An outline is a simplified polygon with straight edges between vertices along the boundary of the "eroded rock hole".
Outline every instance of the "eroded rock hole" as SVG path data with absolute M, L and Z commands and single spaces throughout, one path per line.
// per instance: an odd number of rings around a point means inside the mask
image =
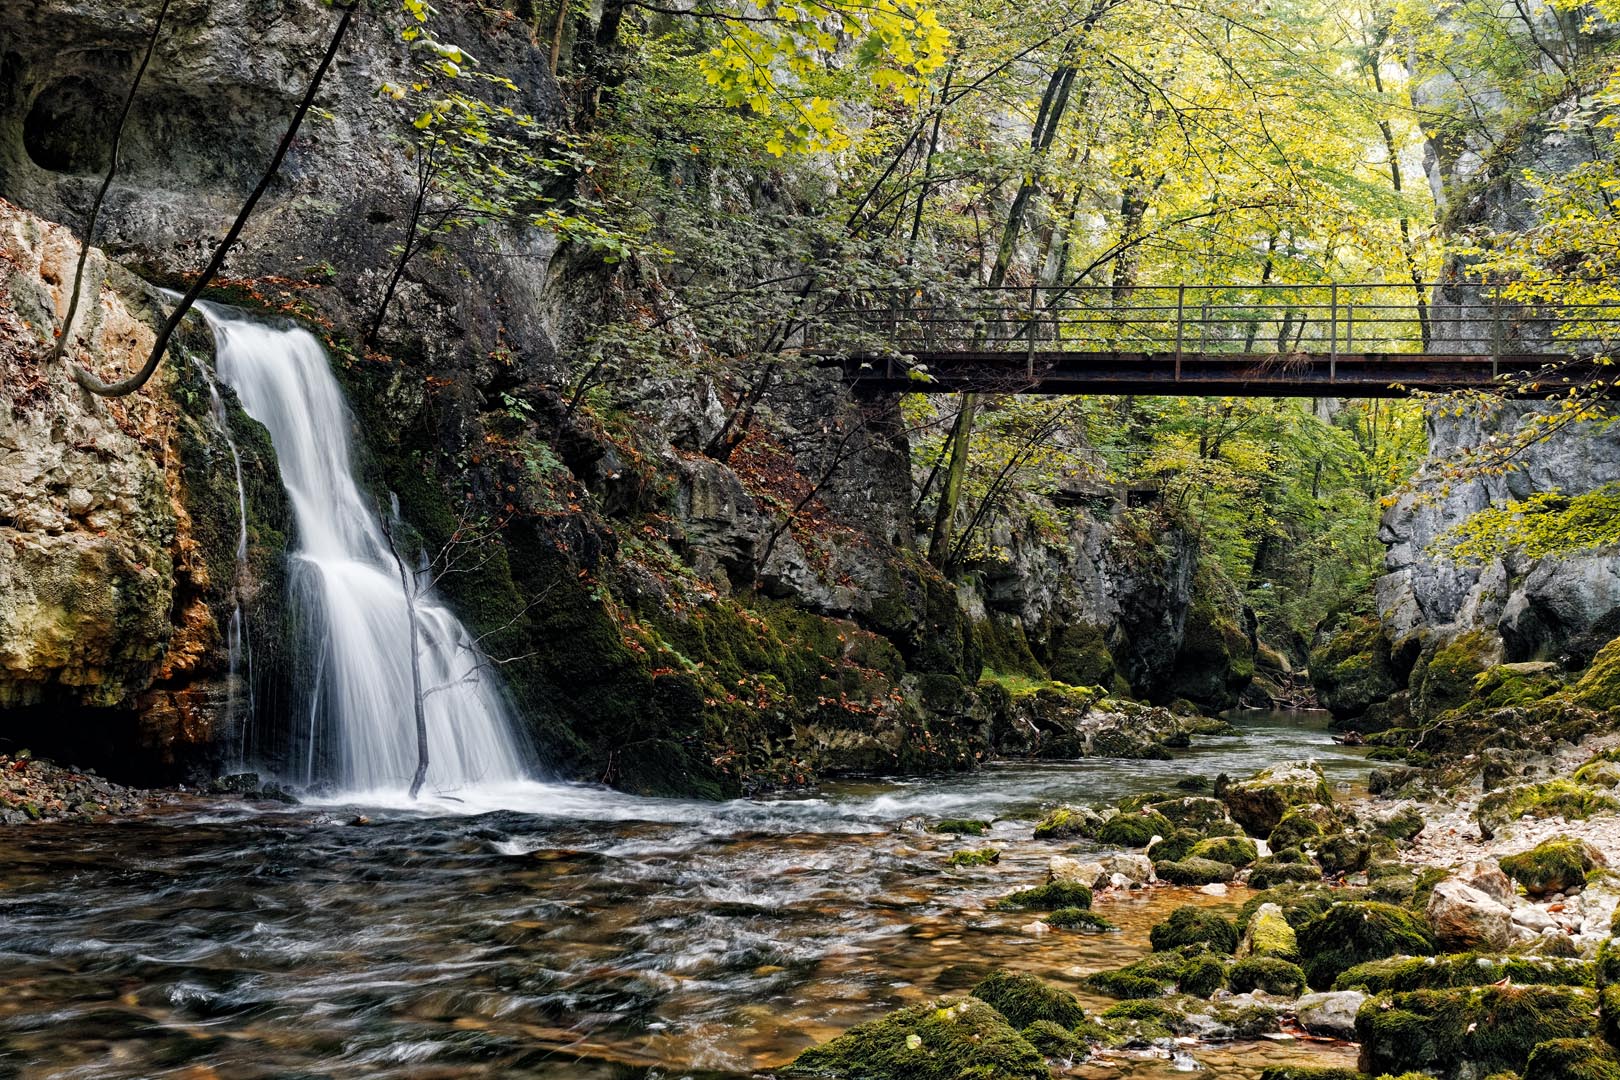
M 74 76 L 55 81 L 40 92 L 24 121 L 23 136 L 28 156 L 41 168 L 57 173 L 88 174 L 104 172 L 109 163 L 113 123 L 121 103 L 100 86 L 82 77 Z

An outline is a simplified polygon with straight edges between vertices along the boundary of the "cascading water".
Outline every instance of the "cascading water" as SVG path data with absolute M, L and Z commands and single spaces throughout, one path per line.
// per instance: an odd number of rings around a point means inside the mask
M 303 328 L 270 326 L 228 309 L 201 306 L 216 336 L 218 377 L 236 392 L 246 412 L 268 428 L 297 525 L 298 541 L 289 576 L 315 674 L 304 718 L 309 724 L 302 781 L 331 780 L 346 792 L 383 793 L 403 791 L 411 782 L 418 756 L 411 672 L 411 623 L 398 566 L 383 527 L 354 480 L 348 433 L 351 418 L 322 346 Z M 497 679 L 469 631 L 429 591 L 416 598 L 418 651 L 430 749 L 427 790 L 445 792 L 486 785 L 509 785 L 526 779 L 525 757 Z

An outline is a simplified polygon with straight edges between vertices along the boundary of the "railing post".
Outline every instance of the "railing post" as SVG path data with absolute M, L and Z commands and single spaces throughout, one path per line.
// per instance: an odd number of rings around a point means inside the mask
M 1330 369 L 1330 383 L 1336 382 L 1336 369 L 1338 345 L 1337 323 L 1338 311 L 1338 286 L 1335 282 L 1330 288 L 1330 349 L 1329 353 Z
M 1184 334 L 1185 296 L 1186 288 L 1185 283 L 1178 285 L 1175 343 L 1174 381 L 1181 382 Z
M 1209 303 L 1207 299 L 1201 304 L 1200 313 L 1200 338 L 1199 353 L 1205 355 L 1208 351 L 1207 338 L 1209 319 Z
M 1039 301 L 1039 287 L 1038 280 L 1031 283 L 1029 297 L 1028 328 L 1028 345 L 1026 357 L 1026 374 L 1032 381 L 1034 377 L 1034 364 L 1037 328 L 1037 313 Z
M 1345 349 L 1347 353 L 1354 353 L 1354 318 L 1356 307 L 1356 302 L 1352 298 L 1347 305 L 1346 316 Z
M 1492 313 L 1491 350 L 1492 378 L 1494 383 L 1498 375 L 1499 363 L 1503 336 L 1502 327 L 1502 311 L 1500 285 L 1493 274 L 1489 285 L 1493 291 L 1490 300 Z

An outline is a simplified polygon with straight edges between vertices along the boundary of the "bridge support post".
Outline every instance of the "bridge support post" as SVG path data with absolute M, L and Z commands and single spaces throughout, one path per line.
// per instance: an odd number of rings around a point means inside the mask
M 1184 341 L 1185 297 L 1186 285 L 1181 283 L 1178 287 L 1176 319 L 1175 346 L 1174 381 L 1179 382 L 1182 376 L 1182 364 Z
M 1038 280 L 1030 285 L 1028 320 L 1028 344 L 1026 356 L 1026 375 L 1032 381 L 1034 377 L 1034 363 L 1038 322 L 1039 287 Z
M 1330 288 L 1330 338 L 1329 347 L 1330 383 L 1336 383 L 1336 372 L 1338 345 L 1338 330 L 1337 323 L 1339 306 L 1338 293 L 1338 286 L 1335 282 Z

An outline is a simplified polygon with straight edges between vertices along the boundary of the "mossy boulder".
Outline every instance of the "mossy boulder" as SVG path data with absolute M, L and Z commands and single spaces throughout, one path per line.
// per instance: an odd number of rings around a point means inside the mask
M 1206 954 L 1189 959 L 1176 983 L 1178 991 L 1196 997 L 1206 998 L 1227 986 L 1227 966 L 1218 956 Z
M 1109 920 L 1093 912 L 1075 907 L 1067 907 L 1054 910 L 1044 920 L 1048 926 L 1061 929 L 1070 929 L 1091 932 L 1108 932 L 1118 929 Z
M 1333 985 L 1336 990 L 1354 989 L 1372 993 L 1481 986 L 1508 980 L 1519 985 L 1542 985 L 1593 986 L 1595 978 L 1593 963 L 1584 960 L 1474 953 L 1458 953 L 1426 957 L 1394 957 L 1360 964 L 1340 974 Z
M 1083 837 L 1092 834 L 1103 822 L 1099 813 L 1086 807 L 1065 804 L 1055 808 L 1044 815 L 1037 823 L 1034 830 L 1034 839 L 1066 839 Z
M 1533 1049 L 1522 1073 L 1522 1080 L 1620 1080 L 1620 1059 L 1615 1050 L 1597 1038 L 1580 1039 L 1557 1039 L 1540 1043 Z
M 1313 803 L 1294 807 L 1287 811 L 1268 835 L 1268 844 L 1274 852 L 1315 842 L 1328 832 L 1337 830 L 1341 824 L 1339 815 L 1331 806 Z
M 1208 884 L 1229 882 L 1236 876 L 1237 868 L 1227 863 L 1190 856 L 1184 859 L 1176 861 L 1161 860 L 1154 863 L 1155 874 L 1169 884 L 1198 886 Z
M 990 905 L 993 910 L 1010 911 L 1054 911 L 1066 908 L 1090 909 L 1092 902 L 1092 890 L 1086 886 L 1077 882 L 1053 881 L 1039 886 L 1014 892 Z
M 1431 720 L 1450 710 L 1471 702 L 1476 682 L 1499 658 L 1500 646 L 1494 635 L 1484 631 L 1470 631 L 1435 647 L 1426 657 L 1420 657 L 1410 677 L 1413 714 L 1422 720 Z
M 1090 1043 L 1075 1032 L 1050 1021 L 1042 1020 L 1026 1026 L 1020 1034 L 1046 1058 L 1072 1059 L 1081 1058 L 1090 1053 Z
M 1311 986 L 1321 989 L 1330 988 L 1341 973 L 1358 964 L 1397 955 L 1420 956 L 1434 955 L 1436 948 L 1434 938 L 1426 923 L 1411 911 L 1385 903 L 1362 901 L 1335 904 L 1297 929 L 1298 946 Z
M 1571 695 L 1575 703 L 1599 710 L 1612 710 L 1620 706 L 1620 637 L 1616 637 L 1599 650 L 1572 690 Z
M 1536 1046 L 1551 1039 L 1584 1039 L 1595 1033 L 1596 994 L 1589 989 L 1557 986 L 1492 986 L 1476 988 L 1414 991 L 1370 998 L 1357 1013 L 1356 1030 L 1361 1047 L 1360 1068 L 1371 1073 L 1423 1070 L 1444 1078 L 1481 1075 L 1496 1070 L 1523 1070 Z
M 1389 697 L 1401 688 L 1403 681 L 1392 658 L 1391 648 L 1380 620 L 1373 615 L 1342 615 L 1336 619 L 1326 621 L 1319 631 L 1317 647 L 1309 654 L 1308 666 L 1313 686 L 1322 705 L 1340 719 L 1359 716 L 1372 705 Z
M 1332 807 L 1331 791 L 1319 765 L 1312 761 L 1283 763 L 1263 770 L 1251 778 L 1228 784 L 1222 794 L 1231 817 L 1253 835 L 1266 836 L 1274 830 L 1288 811 L 1294 807 L 1316 804 Z
M 1318 881 L 1322 876 L 1322 869 L 1309 861 L 1298 862 L 1265 856 L 1254 863 L 1248 881 L 1249 887 L 1257 889 L 1268 889 L 1279 884 L 1294 882 L 1303 883 Z
M 1187 857 L 1191 852 L 1193 847 L 1205 839 L 1201 832 L 1185 828 L 1177 828 L 1147 849 L 1146 854 L 1155 861 L 1178 861 Z
M 1094 838 L 1099 843 L 1117 846 L 1137 848 L 1144 847 L 1156 836 L 1165 836 L 1174 830 L 1170 821 L 1162 815 L 1151 811 L 1143 813 L 1121 813 L 1103 822 L 1095 831 Z
M 1095 973 L 1086 977 L 1086 984 L 1100 993 L 1129 1000 L 1160 997 L 1183 978 L 1189 960 L 1210 953 L 1205 945 L 1200 943 L 1154 953 L 1123 968 Z
M 1000 849 L 990 847 L 979 849 L 964 849 L 951 853 L 947 860 L 947 866 L 960 868 L 971 867 L 980 867 L 1000 863 Z
M 1072 1028 L 1085 1021 L 1086 1016 L 1078 1001 L 1068 992 L 1051 986 L 1031 974 L 996 971 L 974 986 L 970 992 L 971 996 L 987 1003 L 1014 1025 L 1021 1028 L 1038 1021 L 1048 1021 L 1066 1028 Z
M 944 819 L 933 824 L 930 829 L 935 833 L 978 836 L 982 835 L 990 828 L 990 822 L 977 819 Z
M 1280 959 L 1295 963 L 1300 957 L 1295 929 L 1288 923 L 1281 907 L 1274 903 L 1262 903 L 1248 919 L 1236 954 L 1242 957 L 1258 957 Z
M 994 1008 L 980 999 L 945 999 L 900 1010 L 880 1019 L 856 1027 L 825 1044 L 803 1051 L 785 1071 L 790 1075 L 805 1075 L 857 1080 L 1050 1080 L 1050 1072 L 1042 1055 Z
M 1260 1075 L 1260 1080 L 1369 1080 L 1359 1069 L 1329 1066 L 1311 1066 L 1283 1065 L 1281 1066 L 1269 1066 L 1263 1069 Z
M 1585 841 L 1560 837 L 1544 841 L 1531 850 L 1500 858 L 1499 863 L 1502 871 L 1521 884 L 1530 895 L 1537 896 L 1566 891 L 1573 887 L 1585 885 L 1590 870 L 1607 863 L 1601 851 Z
M 1230 969 L 1227 979 L 1229 988 L 1238 994 L 1258 990 L 1274 996 L 1298 997 L 1306 989 L 1306 977 L 1302 967 L 1283 959 L 1266 956 L 1254 956 L 1237 961 Z
M 1336 874 L 1352 873 L 1366 867 L 1373 851 L 1373 842 L 1364 832 L 1346 830 L 1323 837 L 1316 842 L 1313 851 L 1324 872 Z
M 1209 834 L 1211 826 L 1226 824 L 1230 822 L 1225 804 L 1221 800 L 1200 796 L 1188 796 L 1150 803 L 1146 808 L 1162 815 L 1176 828 L 1185 828 Z
M 1580 783 L 1561 777 L 1539 782 L 1517 785 L 1487 794 L 1479 803 L 1477 815 L 1482 826 L 1501 825 L 1527 816 L 1539 819 L 1561 817 L 1567 820 L 1583 820 L 1601 811 L 1620 809 L 1620 801 L 1610 795 Z
M 1150 929 L 1150 942 L 1155 953 L 1190 945 L 1202 945 L 1222 954 L 1232 955 L 1238 944 L 1238 930 L 1233 921 L 1215 911 L 1194 905 L 1185 905 L 1178 908 L 1164 921 Z
M 1209 838 L 1199 842 L 1190 851 L 1188 857 L 1212 860 L 1241 868 L 1253 863 L 1258 856 L 1258 850 L 1254 841 L 1247 838 L 1226 836 Z

